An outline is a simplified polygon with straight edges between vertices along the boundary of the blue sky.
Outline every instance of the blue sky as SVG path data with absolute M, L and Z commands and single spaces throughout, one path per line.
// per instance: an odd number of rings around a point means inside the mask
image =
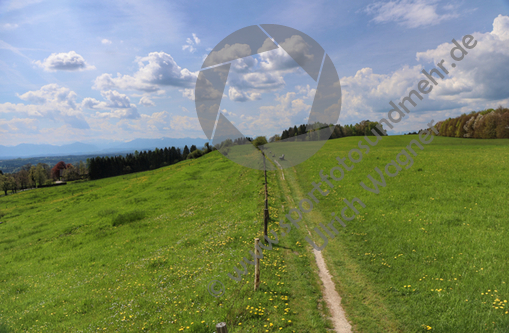
M 286 25 L 304 32 L 321 44 L 336 66 L 343 90 L 342 108 L 339 123 L 348 125 L 365 119 L 378 120 L 390 109 L 389 100 L 398 101 L 422 79 L 421 69 L 431 69 L 436 62 L 448 56 L 452 40 L 472 33 L 479 43 L 453 71 L 402 121 L 395 127 L 393 133 L 419 130 L 431 119 L 440 120 L 466 112 L 509 104 L 509 0 L 477 1 L 432 1 L 428 0 L 360 1 L 291 1 L 223 2 L 219 4 L 209 1 L 75 1 L 7 0 L 0 3 L 0 144 L 40 143 L 63 144 L 77 142 L 129 141 L 136 138 L 183 137 L 205 137 L 197 119 L 194 103 L 194 82 L 205 57 L 215 45 L 232 32 L 249 25 L 266 23 Z M 235 62 L 239 69 L 230 74 L 220 109 L 245 135 L 272 135 L 291 125 L 304 123 L 312 102 L 316 83 L 297 67 L 284 67 L 277 58 L 286 56 L 275 51 Z M 274 69 L 273 73 L 259 72 L 260 66 Z M 239 68 L 247 68 L 250 73 L 245 73 Z

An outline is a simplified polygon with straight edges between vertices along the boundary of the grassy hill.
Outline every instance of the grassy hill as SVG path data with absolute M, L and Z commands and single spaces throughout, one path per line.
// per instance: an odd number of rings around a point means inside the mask
M 321 213 L 322 217 L 304 218 L 311 230 L 320 222 L 329 223 L 331 211 L 340 214 L 344 199 L 360 198 L 365 204 L 356 219 L 349 222 L 336 238 L 331 240 L 323 251 L 328 267 L 340 292 L 347 313 L 360 332 L 418 332 L 431 330 L 437 332 L 507 332 L 509 325 L 508 303 L 509 297 L 509 249 L 507 241 L 509 234 L 509 190 L 509 140 L 478 140 L 437 137 L 422 150 L 416 148 L 413 165 L 392 178 L 385 175 L 386 187 L 380 187 L 380 194 L 368 192 L 360 186 L 361 180 L 371 186 L 367 174 L 380 179 L 373 167 L 382 170 L 413 139 L 419 138 L 415 135 L 383 138 L 361 161 L 338 182 L 332 181 L 336 187 L 312 209 Z M 331 168 L 338 165 L 335 157 L 348 157 L 349 150 L 356 147 L 360 138 L 346 138 L 330 141 L 311 159 L 297 166 L 294 171 L 285 171 L 286 181 L 295 193 L 302 192 L 296 198 L 296 202 L 313 188 L 311 181 L 320 182 L 320 169 L 327 175 Z M 320 244 L 324 242 L 315 234 L 313 240 Z M 324 184 L 323 189 L 330 189 Z
M 249 275 L 240 282 L 231 280 L 226 273 L 234 274 L 234 267 L 243 268 L 237 263 L 253 249 L 253 239 L 262 232 L 263 176 L 261 171 L 243 168 L 214 152 L 201 158 L 152 171 L 121 177 L 71 184 L 62 187 L 33 190 L 1 198 L 0 205 L 0 260 L 0 332 L 93 332 L 98 331 L 211 332 L 218 322 L 227 321 L 231 332 L 299 331 L 310 327 L 318 331 L 329 325 L 315 306 L 320 303 L 319 286 L 313 272 L 313 262 L 303 249 L 303 239 L 289 237 L 266 253 L 262 262 L 262 284 L 258 293 L 253 292 L 253 267 L 248 265 Z M 213 279 L 221 281 L 227 289 L 221 298 L 212 297 L 207 288 Z M 271 213 L 277 218 L 278 197 L 271 199 Z M 302 314 L 306 320 L 298 320 Z
M 280 170 L 269 172 L 271 230 L 277 231 L 280 243 L 263 253 L 261 290 L 253 293 L 253 266 L 247 265 L 249 273 L 239 283 L 229 278 L 243 257 L 252 259 L 253 239 L 262 233 L 263 172 L 241 167 L 214 152 L 198 159 L 151 171 L 130 175 L 24 192 L 0 198 L 0 310 L 0 332 L 95 332 L 99 331 L 212 332 L 217 322 L 226 321 L 230 332 L 324 332 L 331 327 L 321 293 L 311 246 L 303 238 L 308 235 L 306 228 L 294 229 L 283 237 L 276 222 L 312 190 L 311 181 L 320 182 L 319 170 L 327 172 L 337 164 L 335 157 L 345 157 L 361 138 L 351 137 L 328 141 L 316 155 L 296 167 L 284 170 L 284 181 Z M 507 239 L 509 160 L 509 140 L 473 140 L 437 137 L 414 157 L 414 165 L 393 178 L 386 177 L 387 185 L 377 194 L 369 193 L 358 184 L 370 174 L 376 178 L 375 165 L 382 169 L 416 136 L 396 136 L 383 138 L 315 207 L 312 214 L 302 214 L 310 231 L 320 223 L 328 224 L 331 212 L 339 213 L 344 198 L 359 197 L 367 206 L 361 210 L 363 216 L 349 222 L 336 238 L 330 240 L 323 253 L 350 320 L 359 332 L 502 332 L 509 327 L 507 273 L 509 269 Z M 208 287 L 216 279 L 225 285 L 225 294 L 217 298 L 209 294 Z

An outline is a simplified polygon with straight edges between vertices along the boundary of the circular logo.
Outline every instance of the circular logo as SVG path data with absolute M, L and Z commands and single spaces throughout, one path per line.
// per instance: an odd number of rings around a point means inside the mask
M 322 47 L 311 37 L 293 28 L 272 24 L 263 24 L 245 27 L 232 33 L 221 41 L 209 54 L 203 64 L 196 83 L 195 92 L 195 106 L 201 126 L 206 136 L 223 155 L 240 165 L 259 170 L 272 170 L 277 167 L 286 168 L 300 164 L 312 156 L 323 146 L 330 136 L 333 129 L 330 125 L 338 122 L 341 106 L 341 88 L 338 75 L 334 65 Z M 318 84 L 305 130 L 301 130 L 293 136 L 270 142 L 253 142 L 245 136 L 219 111 L 231 64 L 234 60 L 273 50 L 281 48 Z
M 225 291 L 225 289 L 224 285 L 221 281 L 217 280 L 214 280 L 209 283 L 208 288 L 209 294 L 215 297 L 219 297 L 223 295 Z M 215 284 L 220 284 L 221 286 L 219 290 L 216 290 L 214 287 L 217 285 Z

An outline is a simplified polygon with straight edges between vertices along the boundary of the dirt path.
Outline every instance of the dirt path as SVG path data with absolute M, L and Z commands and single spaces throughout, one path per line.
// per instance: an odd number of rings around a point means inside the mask
M 325 263 L 321 252 L 313 249 L 314 256 L 319 270 L 319 276 L 323 285 L 323 291 L 322 289 L 323 296 L 328 306 L 331 316 L 331 320 L 337 333 L 348 333 L 352 332 L 352 328 L 346 317 L 345 313 L 341 305 L 341 298 L 336 290 L 335 285 Z M 286 181 L 283 169 L 282 169 L 280 164 L 276 161 L 277 164 L 281 171 L 282 180 L 288 185 L 284 186 L 286 194 L 289 200 L 292 201 L 291 194 L 288 187 L 291 186 L 299 197 L 303 198 L 302 193 L 296 181 L 292 181 L 292 185 L 287 183 L 291 180 Z M 318 218 L 319 220 L 323 219 L 319 212 L 312 212 L 306 218 Z M 311 235 L 311 234 L 306 224 L 306 231 Z

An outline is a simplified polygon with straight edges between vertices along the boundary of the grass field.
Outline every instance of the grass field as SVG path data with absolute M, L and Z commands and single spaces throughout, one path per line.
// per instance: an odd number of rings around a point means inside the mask
M 367 191 L 358 184 L 362 181 L 371 186 L 366 176 L 370 174 L 376 179 L 380 178 L 373 168 L 377 166 L 382 170 L 415 136 L 384 137 L 340 182 L 334 182 L 335 188 L 312 210 L 322 212 L 322 221 L 304 217 L 310 229 L 322 222 L 326 225 L 330 220 L 330 212 L 338 212 L 345 205 L 342 200 L 357 197 L 366 204 L 355 220 L 349 222 L 335 239 L 331 239 L 323 252 L 329 269 L 341 294 L 349 318 L 360 332 L 509 332 L 508 302 L 509 298 L 509 248 L 508 244 L 509 210 L 509 140 L 479 140 L 436 137 L 432 143 L 417 151 L 413 166 L 402 170 L 395 178 L 385 177 L 387 184 L 378 195 Z M 312 188 L 311 181 L 320 182 L 319 171 L 323 169 L 325 173 L 338 164 L 335 157 L 347 157 L 350 149 L 356 148 L 359 138 L 352 137 L 330 141 L 311 159 L 291 170 L 285 171 L 286 180 L 294 190 L 307 194 Z M 323 244 L 322 240 L 314 234 L 315 243 Z M 323 183 L 324 190 L 329 188 Z
M 271 229 L 277 232 L 280 241 L 272 251 L 263 251 L 261 290 L 253 292 L 253 267 L 248 264 L 249 274 L 238 283 L 228 278 L 243 257 L 250 258 L 254 238 L 262 232 L 263 186 L 262 172 L 241 167 L 215 152 L 198 159 L 143 173 L 24 192 L 0 198 L 0 256 L 0 332 L 95 332 L 99 331 L 212 332 L 217 321 L 226 321 L 230 332 L 325 332 L 333 326 L 326 320 L 327 310 L 322 299 L 311 247 L 304 239 L 307 234 L 306 228 L 294 229 L 283 238 L 276 222 L 312 189 L 311 181 L 320 182 L 319 170 L 327 172 L 337 164 L 335 157 L 346 157 L 360 137 L 331 140 L 311 159 L 284 172 L 284 181 L 279 170 L 269 172 Z M 330 240 L 323 253 L 350 321 L 357 332 L 507 332 L 509 326 L 507 273 L 509 269 L 508 222 L 509 140 L 475 140 L 437 137 L 414 157 L 414 165 L 393 178 L 386 177 L 387 185 L 376 195 L 365 190 L 358 184 L 370 174 L 377 178 L 374 167 L 382 168 L 417 136 L 385 137 L 363 158 L 309 214 L 302 214 L 310 231 L 321 222 L 328 223 L 331 211 L 339 214 L 343 198 L 359 197 L 366 205 L 359 218 L 349 222 L 336 238 Z M 212 297 L 206 288 L 213 279 L 223 282 L 226 288 L 224 296 Z
M 25 192 L 0 198 L 0 255 L 0 332 L 94 332 L 98 331 L 213 332 L 216 322 L 227 321 L 230 332 L 303 332 L 309 329 L 321 331 L 329 325 L 316 305 L 321 303 L 318 283 L 313 271 L 313 262 L 303 249 L 302 240 L 291 235 L 265 254 L 262 264 L 262 284 L 258 293 L 253 292 L 253 267 L 248 264 L 249 274 L 239 283 L 228 278 L 244 255 L 250 259 L 249 252 L 253 247 L 253 238 L 262 232 L 263 180 L 261 171 L 243 168 L 214 152 L 199 159 L 148 172 Z M 220 280 L 226 287 L 225 294 L 218 299 L 210 295 L 207 288 L 211 280 Z M 278 197 L 272 197 L 270 208 L 275 219 L 280 203 Z

